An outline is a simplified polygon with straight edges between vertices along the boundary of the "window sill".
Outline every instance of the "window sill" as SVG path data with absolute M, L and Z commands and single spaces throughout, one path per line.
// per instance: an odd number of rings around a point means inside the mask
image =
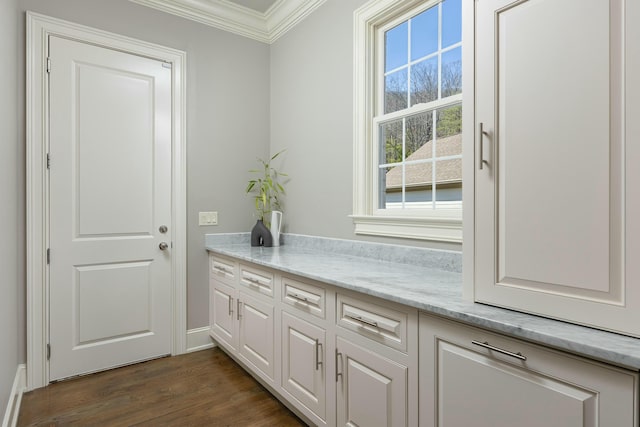
M 462 218 L 440 217 L 431 217 L 427 218 L 423 217 L 381 216 L 363 215 L 352 215 L 355 226 L 355 234 L 391 237 L 419 240 L 424 240 L 457 243 L 462 243 Z

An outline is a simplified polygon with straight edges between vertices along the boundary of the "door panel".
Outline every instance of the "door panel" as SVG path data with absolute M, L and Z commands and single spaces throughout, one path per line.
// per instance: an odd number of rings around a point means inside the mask
M 476 171 L 475 297 L 477 301 L 489 303 L 638 336 L 640 320 L 639 291 L 628 285 L 630 277 L 635 277 L 637 267 L 626 261 L 635 250 L 635 236 L 628 232 L 637 219 L 630 214 L 636 196 L 624 190 L 631 176 L 630 169 L 625 168 L 625 154 L 633 137 L 626 114 L 633 110 L 633 99 L 625 88 L 638 79 L 640 72 L 629 54 L 638 48 L 630 30 L 637 15 L 636 6 L 625 0 L 490 0 L 476 3 L 476 125 L 482 124 L 485 134 L 476 136 L 477 155 L 488 161 L 486 167 Z M 568 32 L 566 22 L 573 22 Z
M 282 311 L 282 387 L 324 422 L 326 422 L 325 340 L 325 333 L 323 329 Z
M 238 342 L 237 323 L 235 317 L 236 313 L 235 294 L 235 289 L 216 280 L 212 280 L 210 287 L 210 305 L 211 317 L 210 321 L 211 327 L 211 332 L 216 339 L 221 341 L 232 350 L 236 351 Z
M 270 381 L 274 381 L 274 351 L 275 347 L 274 336 L 274 306 L 258 300 L 244 293 L 240 292 L 238 296 L 240 301 L 239 350 L 240 355 L 252 364 L 260 371 L 265 374 Z
M 171 350 L 171 249 L 159 250 L 161 240 L 170 244 L 172 229 L 163 234 L 158 231 L 161 225 L 171 226 L 171 72 L 159 61 L 61 38 L 50 37 L 51 70 L 49 79 L 50 113 L 50 236 L 51 259 L 50 272 L 50 381 L 169 354 Z
M 337 415 L 338 425 L 376 427 L 406 426 L 408 418 L 407 409 L 408 368 L 396 363 L 338 337 L 337 342 L 339 370 L 342 381 L 338 383 L 338 396 Z

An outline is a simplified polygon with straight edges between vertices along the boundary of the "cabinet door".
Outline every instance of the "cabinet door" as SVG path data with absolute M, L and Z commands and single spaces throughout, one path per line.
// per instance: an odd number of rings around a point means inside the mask
M 326 424 L 326 371 L 325 330 L 310 323 L 293 316 L 282 311 L 282 388 L 320 419 L 314 421 L 318 424 Z
M 476 133 L 475 258 L 475 296 L 476 300 L 632 335 L 640 336 L 640 268 L 637 262 L 624 262 L 640 257 L 639 232 L 640 194 L 629 186 L 639 175 L 634 166 L 640 159 L 635 143 L 640 137 L 639 127 L 630 118 L 640 113 L 637 89 L 640 82 L 640 34 L 635 27 L 640 19 L 640 8 L 635 0 L 484 0 L 475 2 L 476 15 Z
M 617 369 L 489 333 L 478 329 L 428 316 L 422 316 L 420 322 L 420 423 L 422 427 L 454 427 L 463 426 L 486 427 L 572 427 L 603 426 L 630 427 L 637 426 L 638 373 Z M 473 343 L 487 344 L 512 353 L 507 355 Z
M 234 297 L 236 293 L 235 288 L 213 279 L 210 282 L 210 334 L 220 344 L 233 351 L 237 350 L 238 338 L 236 316 L 236 302 Z
M 336 361 L 337 395 L 337 426 L 397 427 L 407 425 L 407 384 L 408 368 L 349 342 L 341 337 L 337 337 Z
M 241 291 L 238 295 L 239 300 L 238 309 L 240 314 L 239 327 L 239 355 L 246 360 L 268 379 L 272 382 L 274 378 L 274 306 L 259 300 Z

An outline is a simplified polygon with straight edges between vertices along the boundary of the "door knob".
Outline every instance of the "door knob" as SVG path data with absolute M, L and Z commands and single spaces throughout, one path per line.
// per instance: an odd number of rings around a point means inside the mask
M 166 242 L 162 242 L 159 244 L 159 248 L 164 251 L 165 250 L 168 248 L 168 244 Z
M 166 225 L 161 225 L 159 228 L 159 232 L 165 234 L 163 233 L 167 233 L 168 229 Z

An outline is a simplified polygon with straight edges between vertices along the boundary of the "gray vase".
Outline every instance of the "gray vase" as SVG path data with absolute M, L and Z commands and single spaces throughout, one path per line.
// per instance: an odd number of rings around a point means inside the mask
M 251 246 L 253 247 L 257 246 L 272 247 L 273 245 L 273 239 L 270 231 L 263 222 L 263 220 L 257 220 L 256 224 L 253 228 L 251 232 Z

